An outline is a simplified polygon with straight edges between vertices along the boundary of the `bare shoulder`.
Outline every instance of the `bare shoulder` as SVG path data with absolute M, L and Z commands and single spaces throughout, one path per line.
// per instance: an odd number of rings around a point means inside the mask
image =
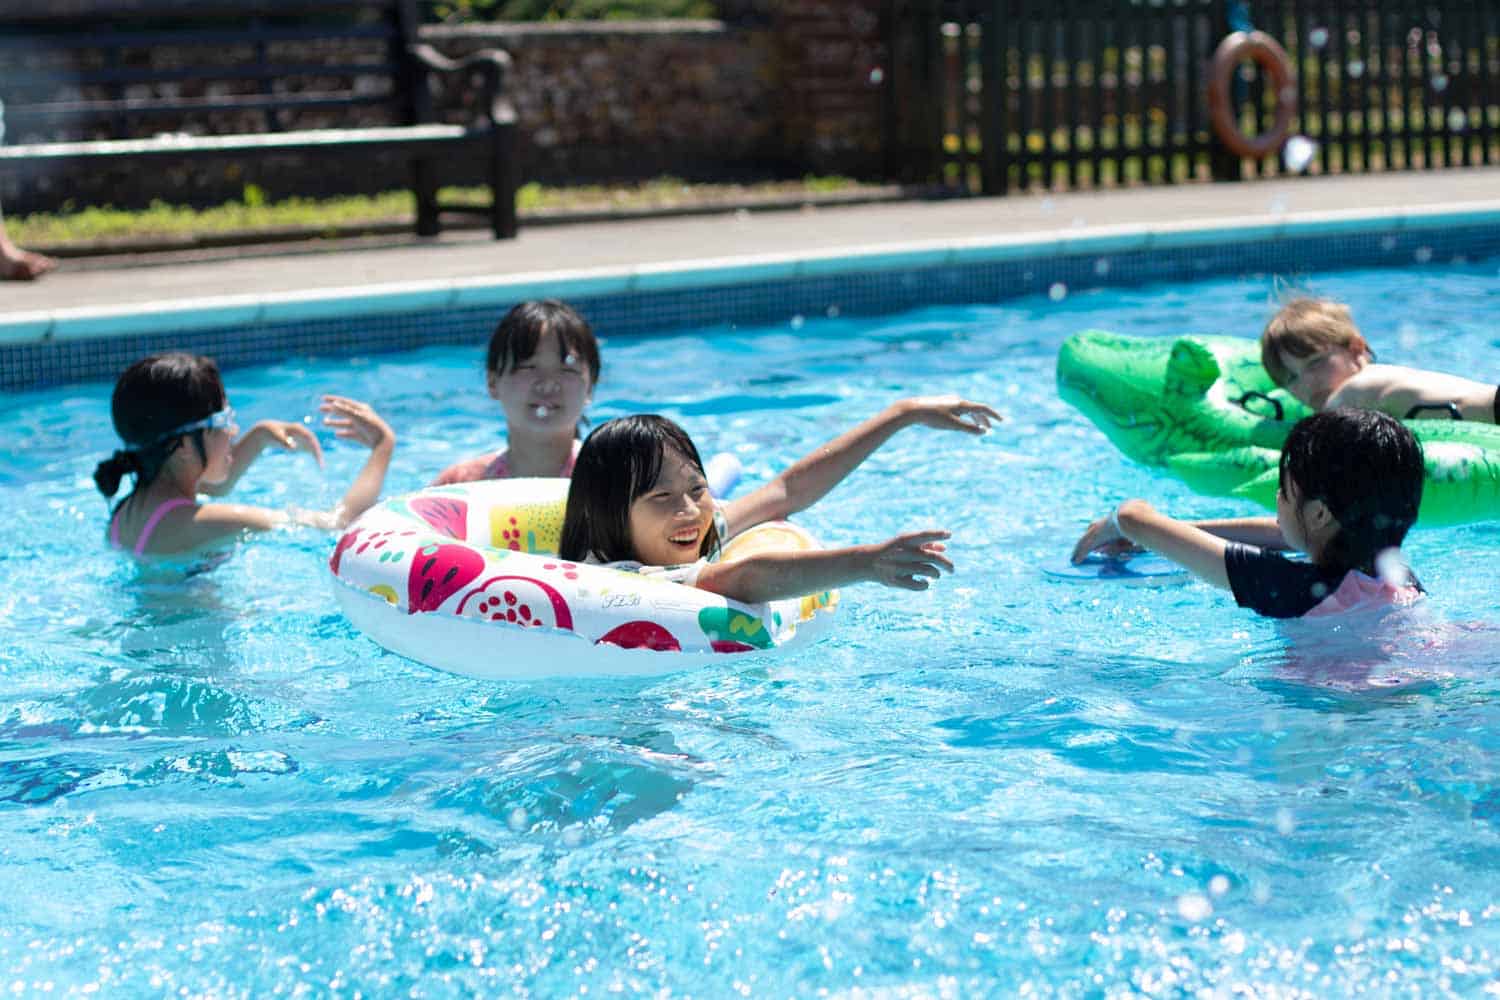
M 1341 390 L 1349 389 L 1369 392 L 1384 389 L 1412 387 L 1437 374 L 1426 370 L 1405 366 L 1374 363 L 1366 366 L 1360 371 L 1348 379 Z
M 1361 408 L 1379 408 L 1384 401 L 1417 393 L 1433 379 L 1442 377 L 1435 373 L 1409 367 L 1385 364 L 1370 364 L 1347 379 L 1328 399 L 1327 407 L 1345 406 Z
M 282 512 L 248 505 L 212 503 L 180 507 L 167 513 L 156 527 L 148 543 L 148 551 L 157 554 L 170 554 L 187 552 L 246 531 L 264 531 L 286 524 L 287 518 Z
M 447 467 L 429 485 L 436 486 L 473 482 L 485 479 L 491 467 L 501 455 L 501 451 L 494 451 L 480 455 L 464 459 Z

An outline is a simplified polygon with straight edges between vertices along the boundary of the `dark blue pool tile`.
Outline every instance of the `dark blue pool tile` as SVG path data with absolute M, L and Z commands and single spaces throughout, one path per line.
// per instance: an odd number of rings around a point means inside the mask
M 1263 273 L 1297 275 L 1324 270 L 1450 262 L 1458 258 L 1477 259 L 1500 255 L 1500 227 L 1480 222 L 1434 229 L 1334 233 L 1105 254 L 1079 253 L 923 267 L 865 270 L 704 287 L 578 296 L 571 300 L 605 337 L 637 336 L 690 327 L 778 324 L 794 316 L 885 314 L 924 306 L 988 303 L 1043 292 L 1058 282 L 1071 290 Z M 151 352 L 178 349 L 211 355 L 225 368 L 276 362 L 295 355 L 360 355 L 397 351 L 438 344 L 484 344 L 500 312 L 486 307 L 436 311 L 342 316 L 282 323 L 261 323 L 181 333 L 19 343 L 0 346 L 0 388 L 18 391 L 75 381 L 110 380 L 134 360 Z

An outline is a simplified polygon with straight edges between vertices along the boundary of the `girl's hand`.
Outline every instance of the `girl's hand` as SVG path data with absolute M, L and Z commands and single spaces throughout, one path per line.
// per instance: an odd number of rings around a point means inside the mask
M 325 395 L 320 406 L 326 426 L 333 428 L 338 438 L 355 440 L 373 449 L 384 447 L 393 448 L 396 436 L 389 426 L 368 404 L 343 397 L 332 395 Z
M 1091 553 L 1098 552 L 1107 556 L 1116 557 L 1142 551 L 1141 547 L 1132 542 L 1121 534 L 1117 519 L 1118 508 L 1113 512 L 1092 522 L 1083 535 L 1075 545 L 1071 557 L 1071 562 L 1075 564 L 1083 562 Z
M 951 537 L 950 532 L 939 530 L 928 530 L 901 534 L 880 545 L 870 546 L 869 580 L 891 587 L 919 591 L 929 588 L 928 578 L 937 579 L 945 572 L 954 572 L 954 564 L 944 555 L 945 549 L 942 541 Z
M 288 451 L 294 451 L 300 448 L 311 454 L 321 469 L 324 465 L 323 452 L 316 436 L 309 428 L 300 423 L 274 420 L 258 421 L 245 436 L 258 435 L 266 441 Z
M 931 397 L 914 397 L 903 400 L 894 405 L 900 408 L 907 424 L 919 424 L 937 429 L 955 430 L 980 436 L 988 431 L 992 422 L 1001 422 L 1004 418 L 990 406 L 966 400 L 956 395 Z

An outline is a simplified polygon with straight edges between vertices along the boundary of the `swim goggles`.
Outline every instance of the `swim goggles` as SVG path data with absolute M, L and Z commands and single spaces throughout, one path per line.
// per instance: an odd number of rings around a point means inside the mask
M 236 423 L 235 412 L 231 406 L 225 408 L 198 420 L 184 424 L 158 436 L 152 443 L 160 443 L 178 436 L 201 430 L 216 430 L 227 429 Z

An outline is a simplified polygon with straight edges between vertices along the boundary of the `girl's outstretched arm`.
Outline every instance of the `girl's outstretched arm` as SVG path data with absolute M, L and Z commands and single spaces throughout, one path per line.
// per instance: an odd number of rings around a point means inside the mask
M 1275 518 L 1270 516 L 1196 520 L 1190 524 L 1226 541 L 1238 542 L 1269 550 L 1286 550 L 1290 548 Z
M 255 424 L 233 444 L 230 471 L 223 481 L 215 483 L 200 483 L 199 491 L 210 496 L 226 496 L 245 472 L 268 446 L 273 445 L 287 451 L 301 450 L 311 455 L 322 469 L 324 463 L 322 450 L 315 434 L 301 423 L 275 420 L 264 420 Z
M 980 436 L 1003 417 L 990 407 L 954 396 L 914 397 L 896 402 L 874 417 L 803 457 L 770 482 L 743 497 L 728 501 L 723 508 L 732 530 L 737 532 L 766 521 L 781 519 L 811 506 L 903 427 L 919 425 Z
M 1255 542 L 1257 537 L 1264 537 L 1268 520 L 1280 547 L 1286 547 L 1273 518 L 1257 518 L 1205 523 L 1221 525 L 1236 525 L 1239 529 L 1231 535 L 1222 535 L 1192 523 L 1175 519 L 1156 511 L 1144 500 L 1125 501 L 1109 515 L 1092 523 L 1075 546 L 1071 557 L 1074 562 L 1081 562 L 1089 553 L 1102 548 L 1118 548 L 1121 541 L 1129 542 L 1157 553 L 1177 563 L 1215 586 L 1226 589 L 1230 586 L 1225 563 L 1225 552 L 1228 540 Z
M 320 405 L 325 424 L 333 428 L 337 437 L 361 442 L 371 449 L 370 456 L 340 502 L 333 510 L 322 515 L 318 523 L 330 528 L 344 528 L 377 501 L 395 446 L 395 435 L 387 423 L 367 404 L 340 396 L 326 395 Z
M 950 535 L 947 531 L 931 530 L 901 534 L 883 543 L 828 550 L 760 553 L 741 560 L 706 565 L 700 573 L 695 586 L 738 601 L 753 603 L 806 595 L 857 582 L 875 582 L 899 589 L 926 590 L 930 580 L 955 569 L 942 544 Z

